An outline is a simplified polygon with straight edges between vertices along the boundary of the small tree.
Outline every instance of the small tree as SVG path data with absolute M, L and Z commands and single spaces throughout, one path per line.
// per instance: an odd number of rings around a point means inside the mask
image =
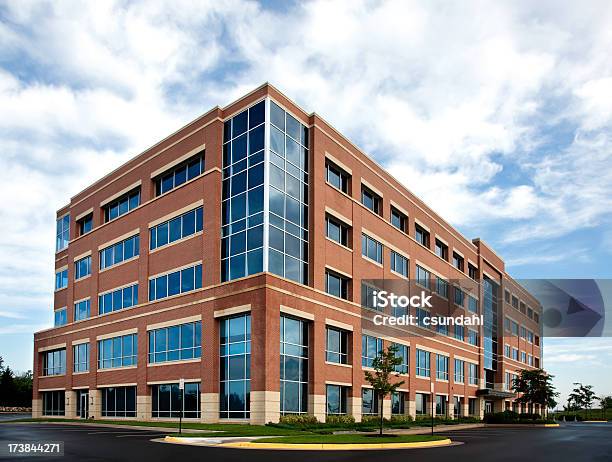
M 377 357 L 373 361 L 372 366 L 374 373 L 365 370 L 365 379 L 373 387 L 375 398 L 379 398 L 379 403 L 380 423 L 379 434 L 383 436 L 383 401 L 386 396 L 395 392 L 405 381 L 401 381 L 394 383 L 390 383 L 391 376 L 399 377 L 399 372 L 396 371 L 396 367 L 402 364 L 402 358 L 396 355 L 398 349 L 396 345 L 391 345 L 385 350 L 380 351 Z
M 586 417 L 588 418 L 590 410 L 592 406 L 594 401 L 600 399 L 595 396 L 595 392 L 592 390 L 593 386 L 591 385 L 585 385 L 577 382 L 573 384 L 577 386 L 570 395 L 570 398 L 574 400 L 579 408 L 585 408 L 586 412 Z
M 513 392 L 522 394 L 516 401 L 520 403 L 529 403 L 541 405 L 545 410 L 549 408 L 554 408 L 558 402 L 554 399 L 559 395 L 552 384 L 552 380 L 553 376 L 540 369 L 529 370 L 523 369 L 515 379 L 512 384 Z

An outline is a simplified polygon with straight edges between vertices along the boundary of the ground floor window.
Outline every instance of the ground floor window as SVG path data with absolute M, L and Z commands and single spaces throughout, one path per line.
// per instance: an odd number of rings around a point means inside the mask
M 397 415 L 401 415 L 405 414 L 405 400 L 406 396 L 405 392 L 394 392 L 391 396 L 391 410 L 392 414 Z
M 476 398 L 469 398 L 468 401 L 468 409 L 469 415 L 473 416 L 475 415 L 479 415 L 478 403 L 478 399 Z
M 246 314 L 220 320 L 220 418 L 246 419 L 250 417 L 250 380 L 251 326 L 251 315 Z
M 200 418 L 200 383 L 184 383 L 184 400 L 178 383 L 171 384 L 166 384 L 154 385 L 151 387 L 152 391 L 152 417 L 157 418 L 180 418 L 182 409 L 184 418 Z
M 457 418 L 462 416 L 462 398 L 458 396 L 454 396 L 454 403 L 453 416 Z
M 295 413 L 305 413 L 308 409 L 308 323 L 302 320 L 281 316 L 280 321 L 280 410 L 282 414 Z
M 362 388 L 362 414 L 367 415 L 377 415 L 379 412 L 379 398 L 376 394 L 373 389 L 367 388 Z
M 346 414 L 347 410 L 347 395 L 348 387 L 341 386 L 337 385 L 326 385 L 326 406 L 327 414 L 329 415 Z
M 447 397 L 443 395 L 436 395 L 436 415 L 446 415 L 447 413 Z
M 424 415 L 428 413 L 427 400 L 427 395 L 422 393 L 416 393 L 415 398 L 416 414 L 419 415 Z
M 101 389 L 102 411 L 102 417 L 136 417 L 136 386 L 131 386 L 129 387 L 110 387 Z
M 48 416 L 65 416 L 65 391 L 48 391 L 46 392 L 42 392 L 42 414 Z

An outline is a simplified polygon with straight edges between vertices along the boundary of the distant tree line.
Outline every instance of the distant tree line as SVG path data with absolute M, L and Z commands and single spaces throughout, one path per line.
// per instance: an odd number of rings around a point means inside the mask
M 19 375 L 15 375 L 14 371 L 8 366 L 4 367 L 4 359 L 0 356 L 0 406 L 7 407 L 31 407 L 32 403 L 32 390 L 33 384 L 32 375 L 32 371 L 28 371 Z

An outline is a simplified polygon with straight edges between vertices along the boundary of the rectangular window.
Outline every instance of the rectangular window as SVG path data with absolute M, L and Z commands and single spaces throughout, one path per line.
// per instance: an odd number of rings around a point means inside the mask
M 150 251 L 155 249 L 195 234 L 196 233 L 202 231 L 203 225 L 203 207 L 199 207 L 165 222 L 158 224 L 150 229 Z
M 361 201 L 364 206 L 373 212 L 379 215 L 382 215 L 382 198 L 365 186 L 362 185 L 361 197 Z
M 519 304 L 520 309 L 521 313 L 526 314 L 526 307 L 525 303 L 521 301 Z
M 421 226 L 417 224 L 415 224 L 415 239 L 418 243 L 427 248 L 429 248 L 430 236 L 429 232 L 426 230 Z
M 416 393 L 415 396 L 415 400 L 416 414 L 419 415 L 425 415 L 429 412 L 428 407 L 428 395 L 423 393 Z
M 334 272 L 326 270 L 326 292 L 331 295 L 344 299 L 348 299 L 348 285 L 349 279 L 345 277 L 341 276 Z
M 105 223 L 115 219 L 127 213 L 140 205 L 140 187 L 138 187 L 107 204 L 103 206 L 104 214 L 104 221 Z
M 436 354 L 436 378 L 440 380 L 448 380 L 449 376 L 448 374 L 449 364 L 449 358 L 444 355 Z
M 70 215 L 68 214 L 56 220 L 56 253 L 64 249 L 68 246 L 70 235 L 70 230 L 69 232 L 70 224 Z
M 93 213 L 91 213 L 77 221 L 77 227 L 79 235 L 80 236 L 81 236 L 88 233 L 92 230 L 93 226 Z
M 478 341 L 478 332 L 474 330 L 470 329 L 468 329 L 468 343 L 475 346 L 478 346 L 479 342 Z
M 511 303 L 514 308 L 517 309 L 519 308 L 519 301 L 517 297 L 513 296 L 512 297 L 512 301 Z
M 367 335 L 362 335 L 362 367 L 372 367 L 373 361 L 383 350 L 383 341 L 382 339 Z
M 347 410 L 347 394 L 348 388 L 343 386 L 335 385 L 326 385 L 326 415 L 339 415 L 346 414 Z
M 437 256 L 447 261 L 448 259 L 448 246 L 442 242 L 438 239 L 436 239 L 435 242 L 435 252 Z
M 511 346 L 506 344 L 504 350 L 504 356 L 508 358 L 511 358 Z
M 464 383 L 464 361 L 459 359 L 455 359 L 454 362 L 454 382 L 459 383 Z
M 526 352 L 521 352 L 521 362 L 523 363 L 527 363 L 527 356 Z
M 391 224 L 402 232 L 407 233 L 408 229 L 408 220 L 407 216 L 392 206 L 391 209 Z
M 416 349 L 416 375 L 422 377 L 430 377 L 430 352 L 424 350 Z
M 469 384 L 472 385 L 478 385 L 478 365 L 476 364 L 470 363 L 468 364 L 469 368 L 468 373 Z
M 507 290 L 505 290 L 504 293 L 504 300 L 506 303 L 510 303 L 510 292 Z
M 149 344 L 148 361 L 150 364 L 193 359 L 201 357 L 201 321 L 197 321 L 148 331 L 148 340 Z
M 156 196 L 166 193 L 182 184 L 195 178 L 203 173 L 204 169 L 204 150 L 183 162 L 173 167 L 160 175 L 153 180 L 155 184 L 155 192 Z
M 330 161 L 326 159 L 326 181 L 330 184 L 344 193 L 349 194 L 350 175 L 342 169 Z
M 193 266 L 167 274 L 149 279 L 149 301 L 153 301 L 202 288 L 202 265 L 198 264 Z
M 440 323 L 436 327 L 436 332 L 441 335 L 448 336 L 448 331 L 449 333 L 448 326 L 448 325 Z
M 66 349 L 64 348 L 43 352 L 43 376 L 47 376 L 60 375 L 65 374 L 66 370 Z
M 103 417 L 136 417 L 136 386 L 131 386 L 129 387 L 106 387 L 101 389 L 101 397 L 102 407 L 101 412 Z
M 515 348 L 513 348 L 512 351 L 512 359 L 516 361 L 520 360 L 519 359 L 519 350 Z
M 478 399 L 476 398 L 468 398 L 468 412 L 470 416 L 476 416 L 479 414 L 478 405 Z
M 454 335 L 455 339 L 463 341 L 464 339 L 465 334 L 464 331 L 464 326 L 459 325 L 455 325 L 454 328 Z
M 47 391 L 41 392 L 42 398 L 42 414 L 45 416 L 65 416 L 65 391 Z
M 456 287 L 454 287 L 454 301 L 455 305 L 457 305 L 461 307 L 463 307 L 464 303 L 465 293 L 460 288 Z
M 98 341 L 98 369 L 106 369 L 133 366 L 137 365 L 137 334 L 127 334 L 129 335 L 119 336 Z
M 379 398 L 372 388 L 362 388 L 362 415 L 377 415 L 379 411 Z
M 55 291 L 66 288 L 68 284 L 68 269 L 64 269 L 66 270 L 59 271 L 55 273 Z
M 75 262 L 75 281 L 91 274 L 91 256 L 87 256 Z
M 373 286 L 362 282 L 361 287 L 361 306 L 367 308 L 378 311 L 382 311 L 382 308 L 374 305 L 374 293 L 380 289 Z
M 476 267 L 469 263 L 468 264 L 468 275 L 471 279 L 476 280 L 478 279 L 478 271 Z
M 99 299 L 98 306 L 100 315 L 109 313 L 133 306 L 138 305 L 138 284 L 133 285 L 121 288 L 108 292 L 99 295 Z
M 530 319 L 534 319 L 533 318 L 534 313 L 532 308 L 528 307 L 527 308 L 527 315 Z
M 326 327 L 326 361 L 328 362 L 342 364 L 348 364 L 348 339 L 349 335 L 346 331 L 331 327 Z
M 362 234 L 362 255 L 381 264 L 383 260 L 383 245 L 379 242 L 369 236 L 365 234 Z
M 200 383 L 197 382 L 193 383 L 184 383 L 184 390 L 180 390 L 179 383 L 175 383 L 155 385 L 151 386 L 152 396 L 152 418 L 179 418 L 182 411 L 182 417 L 189 419 L 200 419 Z
M 426 329 L 430 328 L 430 324 L 425 324 L 425 318 L 431 317 L 429 311 L 423 308 L 417 307 L 415 311 L 416 312 L 417 324 L 418 326 Z
M 332 240 L 346 247 L 350 246 L 349 245 L 349 233 L 350 227 L 337 219 L 328 215 L 326 217 L 326 236 Z
M 85 372 L 89 371 L 89 343 L 82 343 L 73 346 L 73 372 Z
M 446 415 L 447 413 L 447 407 L 446 396 L 442 395 L 436 395 L 436 415 Z
M 504 330 L 507 332 L 511 332 L 511 321 L 509 318 L 505 317 L 504 320 Z
M 281 414 L 301 414 L 308 411 L 308 322 L 298 319 L 281 316 L 280 333 L 280 360 Z
M 67 324 L 67 308 L 60 308 L 62 309 L 55 310 L 54 313 L 54 327 L 59 327 L 64 325 Z
M 139 255 L 139 248 L 140 246 L 139 235 L 135 235 L 131 237 L 103 249 L 99 251 L 100 259 L 100 270 L 105 269 L 135 257 Z
M 391 253 L 391 270 L 403 276 L 404 277 L 408 278 L 409 274 L 409 262 L 407 258 L 400 254 L 392 250 Z
M 391 395 L 391 411 L 392 415 L 401 415 L 405 414 L 405 410 L 406 392 L 393 392 Z
M 478 300 L 474 297 L 470 295 L 468 295 L 468 311 L 472 312 L 473 313 L 478 313 Z
M 402 360 L 401 364 L 395 366 L 395 371 L 402 374 L 408 374 L 409 368 L 409 347 L 405 345 L 395 343 L 393 344 L 397 349 L 395 356 L 400 357 Z
M 436 276 L 436 293 L 440 296 L 444 298 L 448 299 L 448 282 L 440 277 Z
M 452 262 L 454 267 L 460 270 L 460 271 L 464 271 L 464 258 L 455 252 L 453 252 L 453 260 Z
M 518 337 L 519 335 L 519 325 L 515 321 L 511 321 L 512 335 Z
M 74 321 L 78 321 L 88 319 L 90 316 L 90 299 L 86 299 L 78 302 L 74 304 Z
M 220 418 L 225 419 L 230 418 L 249 419 L 250 413 L 251 328 L 251 318 L 250 313 L 222 319 L 219 326 L 220 331 Z
M 418 265 L 416 265 L 416 283 L 421 286 L 427 289 L 429 289 L 430 285 L 430 280 L 431 276 L 429 271 L 425 269 Z

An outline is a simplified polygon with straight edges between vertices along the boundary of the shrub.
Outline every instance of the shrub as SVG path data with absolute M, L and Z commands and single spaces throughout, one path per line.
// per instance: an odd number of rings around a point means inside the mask
M 393 424 L 400 424 L 409 423 L 413 422 L 413 418 L 409 415 L 392 415 L 390 421 Z
M 519 415 L 519 419 L 522 420 L 536 420 L 541 419 L 541 416 L 539 414 L 535 413 L 522 413 L 520 414 Z
M 308 414 L 289 414 L 285 415 L 282 415 L 279 420 L 279 423 L 283 424 L 300 426 L 309 425 L 315 425 L 319 423 L 317 419 L 314 415 Z
M 506 411 L 488 414 L 484 415 L 484 421 L 487 423 L 514 423 L 519 420 L 520 416 L 519 414 L 513 411 L 508 410 Z
M 328 424 L 335 425 L 351 425 L 355 423 L 355 418 L 351 415 L 328 415 L 326 419 L 326 423 Z
M 366 425 L 371 424 L 378 425 L 380 422 L 380 416 L 376 415 L 363 415 L 361 421 L 361 423 Z M 384 422 L 387 422 L 387 419 L 383 419 Z

